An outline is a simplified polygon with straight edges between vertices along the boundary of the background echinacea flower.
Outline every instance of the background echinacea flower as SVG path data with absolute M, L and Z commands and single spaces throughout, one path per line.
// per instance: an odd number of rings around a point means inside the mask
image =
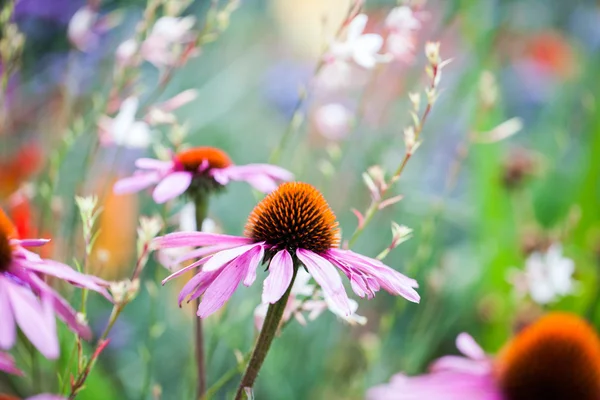
M 245 181 L 258 190 L 266 193 L 275 189 L 279 182 L 291 180 L 293 176 L 289 171 L 273 165 L 265 164 L 251 164 L 240 166 L 234 165 L 227 154 L 222 150 L 211 147 L 196 147 L 175 154 L 170 162 L 146 158 L 141 158 L 136 161 L 136 166 L 139 170 L 131 177 L 122 179 L 115 184 L 114 189 L 115 193 L 120 194 L 136 192 L 155 184 L 157 184 L 153 192 L 153 198 L 158 203 L 163 203 L 180 195 L 189 190 L 198 191 L 217 189 L 226 185 L 231 181 Z
M 464 356 L 445 356 L 434 362 L 429 374 L 411 377 L 401 374 L 394 375 L 389 383 L 372 388 L 367 393 L 367 400 L 400 400 L 417 399 L 440 400 L 495 400 L 564 399 L 593 400 L 600 398 L 600 340 L 591 326 L 579 317 L 569 313 L 551 313 L 524 329 L 501 350 L 497 357 L 488 356 L 468 334 L 462 333 L 456 340 L 457 347 Z
M 99 278 L 79 273 L 68 266 L 55 261 L 43 259 L 23 247 L 41 246 L 49 241 L 45 239 L 17 239 L 16 232 L 11 222 L 0 209 L 0 322 L 0 349 L 10 349 L 16 342 L 16 326 L 18 325 L 22 332 L 43 355 L 51 360 L 59 356 L 59 343 L 56 328 L 55 314 L 66 323 L 71 330 L 88 341 L 91 337 L 91 332 L 88 326 L 78 318 L 77 313 L 57 292 L 50 287 L 42 277 L 46 275 L 63 280 L 75 286 L 86 288 L 100 293 L 110 300 L 110 296 L 105 288 L 108 284 Z
M 180 261 L 207 256 L 167 277 L 163 283 L 199 266 L 203 268 L 184 287 L 179 296 L 179 304 L 190 295 L 190 301 L 203 295 L 198 310 L 198 316 L 204 318 L 216 311 L 230 298 L 240 283 L 249 286 L 255 281 L 257 268 L 263 261 L 268 263 L 269 276 L 264 281 L 262 302 L 274 304 L 282 297 L 292 282 L 298 268 L 303 265 L 321 287 L 325 297 L 342 315 L 352 315 L 352 308 L 338 270 L 344 273 L 350 280 L 353 291 L 359 296 L 373 298 L 376 292 L 382 288 L 394 295 L 400 295 L 413 302 L 419 302 L 419 294 L 413 289 L 419 286 L 416 281 L 407 277 L 378 261 L 351 251 L 338 248 L 340 237 L 336 217 L 321 193 L 309 184 L 298 182 L 289 182 L 283 184 L 263 199 L 254 209 L 247 220 L 244 237 L 194 232 L 177 232 L 155 239 L 156 249 L 187 246 L 203 246 L 191 252 Z

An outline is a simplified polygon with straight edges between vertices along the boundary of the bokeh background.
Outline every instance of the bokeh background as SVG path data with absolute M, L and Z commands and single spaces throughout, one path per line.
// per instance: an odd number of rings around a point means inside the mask
M 423 143 L 410 162 L 393 192 L 405 198 L 378 214 L 353 249 L 374 257 L 390 244 L 392 220 L 413 228 L 413 238 L 390 252 L 385 263 L 420 281 L 421 305 L 382 293 L 373 300 L 359 300 L 359 314 L 369 318 L 365 326 L 349 326 L 328 312 L 304 326 L 293 322 L 275 342 L 257 382 L 256 399 L 362 399 L 367 388 L 383 382 L 396 372 L 419 373 L 437 356 L 455 352 L 454 339 L 462 330 L 470 333 L 492 354 L 521 326 L 548 310 L 570 310 L 600 326 L 600 112 L 600 5 L 597 1 L 501 0 L 428 0 L 422 7 L 422 27 L 415 35 L 415 57 L 383 64 L 370 71 L 354 71 L 350 85 L 338 90 L 311 83 L 322 50 L 347 13 L 349 0 L 246 0 L 232 13 L 229 26 L 162 84 L 160 70 L 148 63 L 141 64 L 133 90 L 143 102 L 160 102 L 188 89 L 195 89 L 198 97 L 175 112 L 179 123 L 154 127 L 153 143 L 166 145 L 175 132 L 185 131 L 188 144 L 221 147 L 238 163 L 266 162 L 290 123 L 301 91 L 311 87 L 298 112 L 304 119 L 282 154 L 280 165 L 321 189 L 338 217 L 346 240 L 358 224 L 351 208 L 366 210 L 370 198 L 360 174 L 375 164 L 393 172 L 404 155 L 403 128 L 410 123 L 408 91 L 422 91 L 426 84 L 424 44 L 428 39 L 441 42 L 441 57 L 454 59 L 443 71 L 440 96 L 422 132 Z M 19 0 L 13 18 L 26 38 L 21 63 L 8 81 L 0 130 L 0 198 L 23 234 L 53 237 L 47 255 L 68 262 L 82 255 L 81 227 L 73 195 L 98 194 L 103 206 L 92 264 L 97 274 L 111 280 L 130 276 L 135 258 L 136 227 L 140 215 L 162 214 L 176 230 L 181 203 L 159 208 L 147 193 L 115 197 L 109 189 L 115 179 L 131 174 L 136 157 L 156 155 L 157 148 L 138 149 L 98 144 L 98 121 L 109 109 L 117 46 L 134 33 L 147 1 L 103 1 L 93 4 L 107 20 L 92 50 L 81 52 L 67 38 L 68 22 L 84 2 L 75 0 Z M 195 385 L 192 331 L 193 309 L 177 307 L 176 296 L 181 281 L 159 286 L 169 272 L 152 259 L 144 271 L 140 294 L 125 310 L 80 399 L 192 399 Z M 261 285 L 240 289 L 222 311 L 206 320 L 209 386 L 237 365 L 236 356 L 249 350 L 256 335 L 252 314 L 260 299 Z M 575 262 L 576 292 L 542 306 L 519 294 L 510 274 L 523 270 L 529 254 L 546 250 L 550 244 L 561 244 L 564 255 Z M 221 232 L 238 235 L 259 196 L 240 182 L 211 200 L 209 215 Z M 13 380 L 1 376 L 0 388 L 22 392 L 58 389 L 56 374 L 67 365 L 72 336 L 63 328 L 63 357 L 55 363 L 39 360 L 38 376 Z M 343 104 L 354 117 L 351 126 L 337 137 L 322 131 L 317 117 L 320 107 L 333 102 Z M 380 33 L 394 1 L 366 1 L 367 31 Z M 477 137 L 516 117 L 523 129 L 505 140 L 485 144 Z M 111 308 L 105 302 L 92 297 L 89 320 L 96 333 L 102 330 Z M 181 12 L 195 17 L 200 28 L 209 14 L 210 2 L 194 1 Z M 239 382 L 236 375 L 218 391 L 216 398 L 229 398 Z

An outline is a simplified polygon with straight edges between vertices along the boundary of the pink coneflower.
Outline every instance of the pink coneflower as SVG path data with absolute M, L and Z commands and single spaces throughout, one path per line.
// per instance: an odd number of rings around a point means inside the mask
M 266 193 L 275 189 L 279 182 L 293 179 L 293 175 L 289 171 L 276 166 L 265 164 L 252 164 L 240 166 L 234 165 L 227 154 L 222 150 L 211 147 L 198 147 L 176 153 L 170 161 L 163 161 L 145 158 L 138 159 L 135 164 L 139 170 L 131 177 L 122 179 L 115 184 L 114 189 L 115 193 L 121 194 L 139 191 L 157 183 L 153 193 L 153 198 L 158 203 L 163 203 L 180 195 L 189 190 L 195 191 L 217 189 L 227 184 L 231 181 L 245 181 L 258 190 Z
M 265 279 L 262 299 L 264 303 L 276 303 L 284 294 L 292 281 L 296 269 L 303 265 L 321 287 L 325 296 L 339 312 L 350 316 L 352 309 L 338 270 L 344 273 L 350 280 L 353 291 L 361 297 L 372 298 L 381 287 L 393 295 L 400 295 L 414 302 L 419 302 L 419 296 L 414 289 L 418 286 L 416 281 L 405 276 L 376 260 L 338 247 L 340 239 L 338 225 L 334 214 L 320 192 L 309 184 L 297 182 L 283 184 L 261 201 L 250 214 L 243 237 L 195 232 L 182 232 L 170 234 L 155 240 L 158 248 L 189 246 L 200 246 L 204 247 L 188 254 L 185 259 L 207 256 L 169 276 L 163 283 L 201 265 L 203 270 L 197 274 L 185 285 L 179 296 L 180 304 L 188 295 L 190 301 L 203 295 L 197 314 L 203 318 L 218 310 L 232 295 L 241 281 L 248 287 L 256 280 L 256 269 L 262 261 L 268 263 L 269 276 Z
M 43 280 L 42 275 L 51 276 L 68 282 L 76 286 L 83 287 L 99 292 L 109 299 L 109 295 L 104 287 L 107 283 L 97 278 L 79 273 L 66 265 L 50 260 L 43 259 L 36 254 L 29 251 L 23 247 L 40 246 L 49 241 L 45 239 L 31 239 L 19 240 L 12 224 L 0 208 L 0 348 L 9 350 L 16 342 L 16 324 L 38 350 L 49 359 L 57 358 L 59 354 L 59 344 L 56 329 L 55 314 L 67 324 L 70 329 L 85 339 L 91 339 L 91 331 L 77 316 L 77 312 L 56 292 Z
M 542 318 L 522 331 L 506 345 L 496 358 L 487 355 L 470 336 L 464 333 L 457 337 L 457 347 L 465 357 L 455 356 L 444 356 L 432 364 L 431 373 L 422 376 L 410 377 L 400 374 L 394 376 L 390 383 L 370 389 L 367 394 L 367 400 L 402 400 L 417 399 L 440 400 L 516 400 L 561 399 L 600 400 L 600 341 L 594 330 L 578 316 L 565 313 L 552 313 Z

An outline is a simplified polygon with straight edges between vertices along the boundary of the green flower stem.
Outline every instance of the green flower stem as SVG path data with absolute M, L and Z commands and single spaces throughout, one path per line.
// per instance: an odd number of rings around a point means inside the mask
M 253 387 L 256 379 L 276 334 L 287 303 L 290 295 L 291 291 L 297 272 L 297 266 L 294 270 L 294 274 L 288 288 L 282 298 L 274 304 L 270 304 L 263 325 L 252 354 L 250 361 L 242 378 L 235 397 L 236 400 L 241 400 L 247 397 L 244 389 Z
M 203 330 L 202 319 L 196 316 L 196 311 L 198 308 L 200 302 L 200 298 L 197 298 L 195 302 L 194 314 L 195 324 L 195 345 L 197 372 L 197 398 L 201 398 L 204 394 L 207 388 L 205 362 L 204 339 L 204 334 Z M 203 222 L 207 216 L 208 208 L 209 198 L 207 193 L 197 193 L 193 198 L 195 206 L 196 231 L 201 231 Z

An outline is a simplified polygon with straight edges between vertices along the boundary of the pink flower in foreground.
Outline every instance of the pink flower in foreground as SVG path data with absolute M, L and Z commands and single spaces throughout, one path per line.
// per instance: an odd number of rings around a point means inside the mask
M 400 295 L 413 302 L 419 302 L 419 294 L 413 289 L 418 286 L 416 281 L 407 277 L 376 260 L 338 247 L 340 239 L 338 225 L 334 214 L 320 192 L 308 184 L 297 181 L 283 184 L 263 199 L 250 214 L 243 237 L 195 232 L 178 232 L 155 239 L 157 249 L 187 246 L 202 246 L 197 250 L 188 253 L 181 261 L 202 257 L 201 259 L 169 276 L 163 283 L 181 275 L 187 271 L 202 266 L 202 270 L 185 285 L 179 296 L 180 305 L 188 295 L 190 301 L 203 295 L 197 313 L 202 319 L 221 308 L 233 294 L 240 283 L 249 286 L 256 280 L 258 266 L 264 261 L 268 264 L 269 275 L 264 281 L 262 302 L 274 304 L 284 295 L 300 265 L 308 271 L 320 286 L 326 299 L 344 316 L 352 314 L 351 305 L 339 273 L 340 271 L 350 279 L 352 289 L 358 296 L 372 298 L 381 287 L 393 295 Z
M 401 374 L 394 375 L 389 383 L 372 388 L 367 392 L 367 400 L 510 400 L 563 399 L 595 400 L 600 398 L 600 341 L 595 331 L 578 316 L 565 313 L 552 313 L 542 318 L 522 331 L 506 345 L 496 358 L 488 357 L 469 334 L 463 333 L 458 336 L 456 343 L 458 349 L 464 356 L 445 356 L 434 362 L 428 374 L 412 377 Z
M 383 45 L 383 38 L 377 34 L 363 34 L 368 18 L 365 14 L 358 14 L 349 24 L 345 41 L 337 41 L 331 44 L 329 52 L 325 58 L 329 61 L 341 60 L 346 61 L 352 60 L 358 65 L 366 69 L 371 69 L 378 63 L 389 62 L 389 56 L 379 53 Z
M 145 158 L 138 159 L 135 164 L 139 170 L 131 177 L 120 180 L 114 185 L 114 192 L 120 194 L 136 192 L 156 184 L 153 194 L 154 200 L 158 203 L 163 203 L 180 195 L 189 190 L 206 190 L 217 189 L 226 185 L 231 181 L 245 181 L 258 190 L 266 193 L 275 189 L 279 182 L 293 179 L 293 175 L 288 171 L 276 166 L 265 164 L 252 164 L 241 166 L 233 165 L 227 154 L 220 149 L 209 147 L 197 147 L 174 154 L 172 161 L 163 161 Z
M 49 241 L 45 239 L 30 239 L 18 240 L 12 223 L 0 209 L 0 348 L 9 349 L 16 343 L 16 326 L 18 325 L 22 332 L 43 355 L 51 360 L 59 356 L 59 343 L 56 330 L 55 314 L 66 323 L 70 329 L 85 339 L 91 339 L 91 330 L 78 318 L 77 314 L 63 298 L 48 285 L 42 276 L 46 275 L 63 280 L 75 286 L 82 287 L 99 292 L 109 299 L 109 295 L 105 288 L 108 284 L 100 279 L 77 272 L 68 266 L 51 260 L 42 259 L 36 254 L 25 249 L 25 247 L 40 246 Z
M 14 359 L 8 354 L 1 352 L 0 353 L 0 371 L 6 372 L 6 373 L 18 375 L 22 375 L 22 371 L 19 370 L 16 366 L 14 362 Z

